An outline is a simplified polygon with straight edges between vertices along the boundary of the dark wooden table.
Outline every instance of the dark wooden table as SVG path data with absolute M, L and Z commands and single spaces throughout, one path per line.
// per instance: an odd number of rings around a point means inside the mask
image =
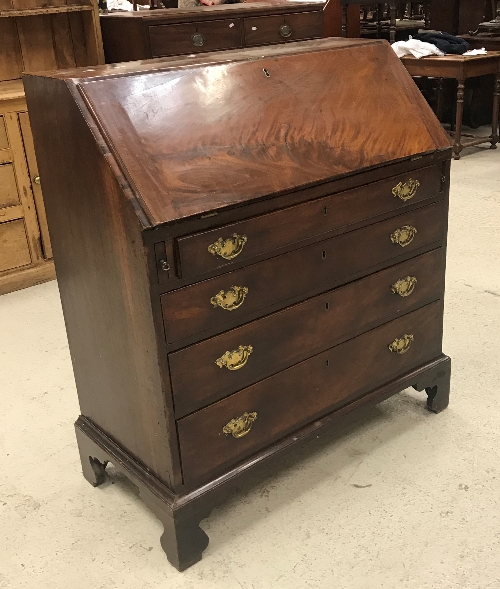
M 410 74 L 415 77 L 428 77 L 457 79 L 458 84 L 456 103 L 456 120 L 453 150 L 455 159 L 460 159 L 460 154 L 463 148 L 490 142 L 492 149 L 496 149 L 499 138 L 498 134 L 500 85 L 500 52 L 491 52 L 485 55 L 467 57 L 455 55 L 449 55 L 442 57 L 430 57 L 419 59 L 412 57 L 404 57 L 400 59 Z M 488 137 L 476 137 L 470 140 L 462 141 L 462 121 L 463 117 L 465 81 L 469 78 L 487 75 L 495 75 L 492 123 L 492 135 Z M 439 104 L 436 110 L 440 110 Z

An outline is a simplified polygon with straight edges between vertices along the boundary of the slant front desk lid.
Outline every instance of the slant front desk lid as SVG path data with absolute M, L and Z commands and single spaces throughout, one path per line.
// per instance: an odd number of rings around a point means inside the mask
M 126 69 L 96 68 L 82 77 L 78 70 L 67 73 L 66 84 L 78 90 L 149 220 L 154 225 L 193 216 L 322 182 L 394 161 L 449 148 L 449 139 L 390 46 L 384 41 L 325 39 L 317 41 L 212 54 L 184 59 L 167 59 L 132 64 Z

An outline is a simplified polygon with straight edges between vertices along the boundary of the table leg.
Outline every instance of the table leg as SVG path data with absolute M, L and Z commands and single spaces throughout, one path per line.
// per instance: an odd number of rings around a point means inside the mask
M 395 2 L 391 2 L 389 7 L 390 11 L 390 40 L 391 44 L 395 42 L 396 40 L 396 4 Z
M 499 135 L 499 119 L 500 97 L 500 74 L 497 74 L 495 81 L 494 97 L 493 104 L 492 126 L 491 149 L 496 149 L 500 138 Z
M 464 104 L 464 96 L 465 80 L 458 80 L 457 96 L 456 105 L 456 114 L 455 133 L 454 146 L 453 144 L 454 157 L 455 161 L 460 159 L 460 153 L 463 148 L 461 143 L 462 125 L 463 114 Z
M 437 90 L 436 111 L 436 115 L 439 121 L 442 122 L 443 117 L 444 103 L 443 98 L 444 82 L 444 78 L 437 78 Z

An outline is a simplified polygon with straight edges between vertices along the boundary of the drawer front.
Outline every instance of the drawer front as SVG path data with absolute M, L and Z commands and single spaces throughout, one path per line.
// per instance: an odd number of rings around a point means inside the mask
M 0 207 L 5 207 L 18 205 L 20 202 L 17 186 L 13 165 L 11 164 L 0 165 Z
M 241 19 L 224 19 L 211 21 L 151 26 L 149 30 L 151 44 L 152 56 L 159 57 L 180 54 L 193 53 L 242 47 L 242 26 Z
M 439 299 L 443 289 L 443 249 L 438 249 L 311 299 L 169 355 L 169 361 L 176 416 L 182 417 L 282 370 L 371 328 Z M 228 351 L 232 355 L 228 366 L 220 360 Z
M 9 146 L 6 130 L 4 122 L 4 117 L 0 115 L 0 149 L 7 149 Z
M 298 428 L 437 357 L 441 352 L 442 304 L 436 302 L 326 351 L 178 421 L 178 432 L 183 472 L 186 483 L 198 481 L 210 474 L 234 464 Z M 405 335 L 407 343 L 413 338 L 405 354 L 389 350 L 390 346 L 401 351 L 405 349 L 403 341 Z
M 323 26 L 322 11 L 312 12 L 295 13 L 284 15 L 267 16 L 248 18 L 244 18 L 244 24 L 245 46 L 272 44 L 316 38 L 323 36 Z
M 228 266 L 339 228 L 397 210 L 406 205 L 424 201 L 439 196 L 441 188 L 441 172 L 437 165 L 397 176 L 374 183 L 258 217 L 178 239 L 177 242 L 182 276 L 187 278 Z M 240 238 L 233 238 L 235 234 Z
M 0 272 L 31 264 L 31 257 L 23 219 L 0 224 Z
M 438 203 L 329 239 L 212 279 L 165 294 L 161 296 L 167 342 L 174 342 L 209 329 L 222 331 L 245 322 L 245 315 L 261 310 L 317 288 L 351 276 L 402 255 L 409 254 L 415 249 L 442 241 L 444 218 L 444 203 Z M 411 242 L 403 246 L 393 242 L 391 237 L 399 230 L 408 226 L 416 228 L 417 232 Z

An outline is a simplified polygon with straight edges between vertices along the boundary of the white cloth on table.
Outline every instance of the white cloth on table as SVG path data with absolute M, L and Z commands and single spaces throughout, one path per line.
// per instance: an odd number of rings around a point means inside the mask
M 420 58 L 431 55 L 444 56 L 445 54 L 433 44 L 413 39 L 396 42 L 391 45 L 399 58 L 407 55 L 411 55 L 416 58 Z

